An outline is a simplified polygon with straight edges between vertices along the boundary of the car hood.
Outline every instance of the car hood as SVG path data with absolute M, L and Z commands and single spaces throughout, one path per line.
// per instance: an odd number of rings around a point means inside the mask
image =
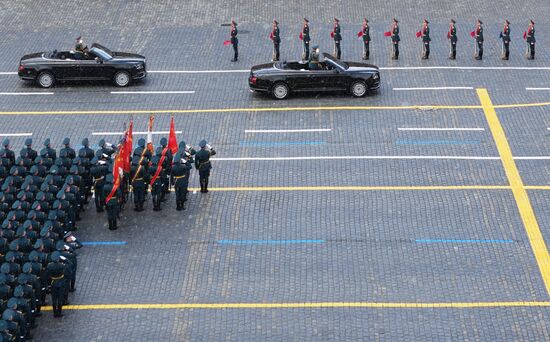
M 119 60 L 132 60 L 145 61 L 146 58 L 143 56 L 138 54 L 123 52 L 113 52 L 113 58 Z

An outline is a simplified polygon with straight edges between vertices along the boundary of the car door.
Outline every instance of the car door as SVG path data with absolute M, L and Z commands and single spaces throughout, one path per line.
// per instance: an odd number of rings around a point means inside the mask
M 79 61 L 80 75 L 80 79 L 93 80 L 101 80 L 110 79 L 111 74 L 107 74 L 110 67 L 108 64 L 99 57 L 95 55 L 90 51 L 85 57 L 85 58 Z
M 59 80 L 69 80 L 78 78 L 79 74 L 79 67 L 77 62 L 74 57 L 70 52 L 66 51 L 58 52 L 51 61 L 51 69 L 53 73 L 55 78 Z
M 323 62 L 323 70 L 317 71 L 316 80 L 317 85 L 318 83 L 319 90 L 331 91 L 332 90 L 341 90 L 345 89 L 345 76 L 343 72 L 338 68 L 333 65 L 329 62 Z

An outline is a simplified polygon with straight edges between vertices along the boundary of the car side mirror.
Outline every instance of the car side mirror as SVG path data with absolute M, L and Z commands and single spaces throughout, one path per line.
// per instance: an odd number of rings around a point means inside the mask
M 95 57 L 95 60 L 97 64 L 102 64 L 102 60 L 98 57 Z

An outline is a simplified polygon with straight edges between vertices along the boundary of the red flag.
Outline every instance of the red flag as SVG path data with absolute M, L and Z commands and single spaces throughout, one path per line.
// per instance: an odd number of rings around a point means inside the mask
M 150 115 L 149 119 L 147 135 L 147 149 L 152 153 L 154 153 L 153 140 L 152 135 L 153 129 L 154 115 Z
M 124 163 L 123 157 L 124 151 L 124 145 L 122 144 L 120 145 L 119 146 L 119 151 L 116 156 L 113 165 L 113 176 L 114 180 L 113 183 L 113 187 L 111 191 L 107 197 L 104 203 L 108 203 L 112 198 L 116 192 L 120 185 L 121 177 L 122 172 L 123 172 L 122 168 Z
M 124 171 L 129 173 L 130 171 L 131 166 L 130 159 L 131 153 L 133 146 L 133 120 L 131 120 L 130 123 L 129 127 L 125 134 L 125 144 L 124 149 L 125 155 L 123 156 L 124 164 L 124 168 L 123 166 Z
M 154 175 L 151 179 L 150 184 L 152 186 L 158 177 L 161 171 L 162 171 L 162 167 L 164 160 L 165 160 L 167 151 L 169 147 L 168 146 L 163 149 L 161 157 L 159 161 L 157 169 Z
M 450 39 L 451 37 L 451 33 L 449 30 L 447 33 L 447 39 Z
M 421 31 L 417 31 L 416 34 L 416 36 L 417 38 L 421 37 L 422 34 Z
M 390 37 L 391 36 L 391 32 L 390 31 L 386 31 L 385 33 L 384 31 L 384 36 L 386 37 Z
M 524 41 L 526 38 L 527 33 L 524 31 L 523 36 Z
M 270 40 L 273 40 L 274 37 L 273 32 L 272 30 L 269 37 Z
M 175 130 L 174 117 L 172 116 L 171 120 L 169 136 L 168 141 L 168 147 L 172 152 L 172 154 L 175 154 L 178 150 L 178 145 Z
M 303 34 L 304 33 L 300 32 L 299 37 L 300 40 L 303 40 Z
M 331 38 L 334 38 L 334 32 L 331 32 L 330 34 Z
M 357 37 L 362 37 L 363 36 L 363 32 L 361 31 L 360 30 L 357 34 Z
M 475 37 L 475 31 L 471 31 L 470 33 L 471 37 Z
M 230 40 L 227 40 L 222 43 L 224 44 L 222 45 L 227 46 L 232 44 Z

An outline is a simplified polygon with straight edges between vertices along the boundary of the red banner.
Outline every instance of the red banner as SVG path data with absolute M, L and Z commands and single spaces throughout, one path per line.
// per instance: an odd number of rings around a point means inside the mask
M 178 145 L 175 130 L 174 118 L 172 115 L 171 120 L 170 129 L 168 142 L 168 146 L 173 154 L 176 154 L 178 150 Z
M 420 38 L 422 34 L 421 31 L 417 31 L 416 33 L 416 37 L 419 38 Z
M 232 44 L 231 41 L 232 40 L 225 40 L 223 43 L 224 46 L 227 46 Z
M 334 38 L 334 32 L 331 32 L 330 34 L 331 38 Z
M 163 149 L 161 157 L 155 173 L 153 177 L 150 182 L 151 187 L 152 186 L 158 177 L 160 173 L 162 170 L 162 166 L 164 161 L 166 157 L 167 149 L 168 151 L 168 146 Z
M 130 160 L 132 148 L 133 148 L 133 120 L 131 120 L 130 123 L 129 127 L 125 134 L 125 140 L 124 151 L 125 153 L 123 157 L 124 164 L 123 168 L 125 172 L 129 173 L 130 172 L 131 164 Z
M 363 32 L 361 31 L 360 30 L 357 34 L 357 37 L 362 37 L 363 36 Z
M 299 37 L 300 40 L 303 40 L 303 34 L 304 33 L 300 32 Z
M 122 145 L 119 145 L 119 151 L 116 156 L 113 165 L 113 176 L 114 180 L 113 183 L 113 187 L 111 191 L 107 197 L 104 203 L 108 203 L 112 198 L 116 192 L 120 185 L 121 175 L 122 171 L 122 167 L 124 163 L 122 154 L 124 153 L 124 145 L 120 144 Z
M 470 33 L 471 37 L 475 37 L 475 31 L 471 31 Z
M 524 41 L 526 38 L 527 32 L 524 31 L 523 36 Z
M 386 37 L 390 37 L 391 36 L 391 32 L 390 31 L 386 31 L 385 33 L 384 31 L 384 36 Z

